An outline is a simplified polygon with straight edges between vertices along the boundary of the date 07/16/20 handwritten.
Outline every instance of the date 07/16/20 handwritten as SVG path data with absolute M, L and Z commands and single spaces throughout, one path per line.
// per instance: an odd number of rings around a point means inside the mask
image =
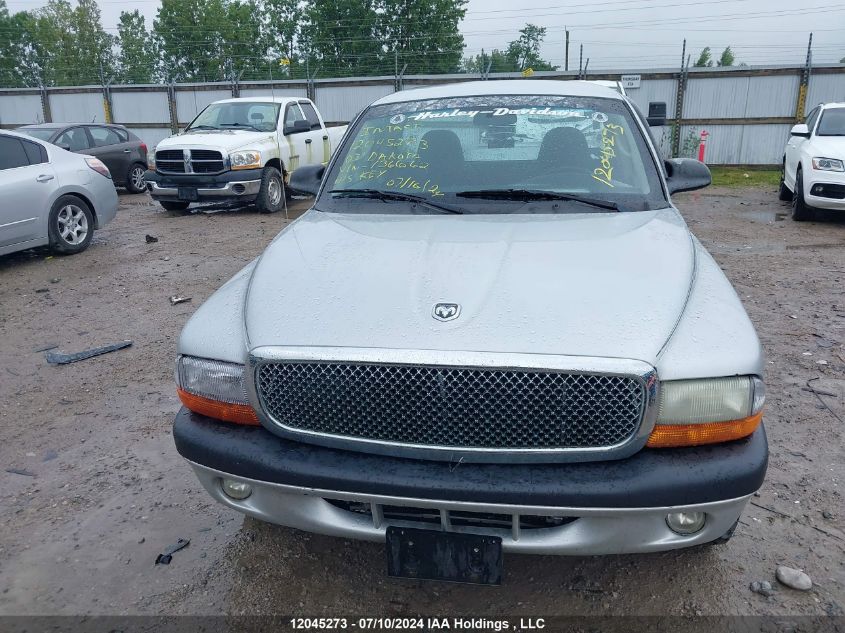
M 615 150 L 616 137 L 624 134 L 624 127 L 617 125 L 608 123 L 603 125 L 602 131 L 600 161 L 601 166 L 595 169 L 591 175 L 594 179 L 609 187 L 615 187 L 612 183 L 613 161 L 616 155 Z

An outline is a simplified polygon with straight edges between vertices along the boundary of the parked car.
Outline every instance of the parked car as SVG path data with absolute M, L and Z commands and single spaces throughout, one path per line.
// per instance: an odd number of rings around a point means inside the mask
M 390 575 L 494 583 L 501 579 L 501 552 L 586 555 L 652 552 L 727 541 L 747 502 L 762 483 L 767 463 L 762 352 L 756 333 L 730 283 L 673 206 L 671 194 L 705 187 L 712 181 L 706 165 L 690 159 L 661 160 L 643 117 L 620 92 L 586 82 L 537 81 L 467 82 L 400 92 L 381 98 L 356 117 L 329 166 L 302 167 L 292 176 L 291 187 L 317 195 L 312 208 L 278 235 L 265 251 L 214 294 L 192 317 L 180 335 L 176 373 L 182 407 L 173 424 L 176 447 L 216 501 L 262 520 L 324 534 L 386 542 Z
M 108 168 L 98 158 L 71 153 L 45 141 L 9 131 L 0 131 L 0 255 L 48 244 L 55 253 L 66 254 L 79 253 L 88 247 L 95 231 L 113 219 L 118 207 L 117 195 Z
M 301 166 L 326 164 L 343 135 L 347 126 L 327 127 L 313 103 L 307 99 L 283 97 L 254 97 L 222 100 L 208 105 L 182 133 L 164 140 L 158 145 L 146 179 L 151 196 L 167 210 L 186 210 L 192 202 L 233 200 L 254 201 L 259 211 L 266 213 L 276 212 L 284 208 L 285 196 L 289 194 L 286 184 L 291 174 Z
M 810 112 L 805 123 L 796 125 L 791 130 L 784 154 L 782 176 L 779 193 L 780 200 L 792 200 L 792 218 L 797 221 L 812 219 L 814 209 L 825 209 L 839 211 L 845 210 L 845 103 L 819 104 Z
M 109 169 L 115 185 L 125 187 L 130 193 L 139 193 L 145 191 L 144 175 L 147 164 L 147 146 L 135 135 L 124 127 L 119 125 L 97 124 L 75 124 L 58 123 L 30 125 L 18 128 L 19 132 L 54 144 L 66 150 L 99 158 Z

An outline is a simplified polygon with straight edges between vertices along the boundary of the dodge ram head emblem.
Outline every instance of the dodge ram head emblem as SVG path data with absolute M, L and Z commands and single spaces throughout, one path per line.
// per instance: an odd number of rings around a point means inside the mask
M 432 317 L 440 321 L 448 321 L 456 319 L 460 315 L 461 307 L 459 304 L 453 303 L 436 303 L 433 308 L 432 313 Z

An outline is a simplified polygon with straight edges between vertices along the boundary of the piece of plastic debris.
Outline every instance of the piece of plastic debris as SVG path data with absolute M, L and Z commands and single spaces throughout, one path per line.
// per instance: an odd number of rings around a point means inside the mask
M 176 543 L 169 546 L 160 554 L 156 557 L 155 564 L 157 565 L 161 564 L 166 565 L 170 564 L 173 554 L 178 551 L 189 545 L 190 540 L 188 539 L 179 538 Z
M 58 347 L 58 343 L 51 343 L 43 345 L 42 346 L 34 350 L 33 351 L 37 353 L 46 351 L 57 348 Z
M 175 295 L 170 297 L 170 301 L 171 305 L 176 305 L 181 303 L 190 302 L 192 298 L 179 295 Z
M 61 278 L 52 278 L 51 280 L 50 278 L 50 283 L 55 284 L 61 282 Z
M 146 236 L 145 234 L 145 239 L 146 243 L 150 244 L 151 243 L 155 243 L 159 241 L 158 238 L 148 234 Z
M 29 471 L 22 469 L 13 468 L 5 469 L 7 473 L 30 477 L 35 477 L 36 475 Z
M 128 347 L 134 343 L 130 340 L 124 341 L 103 347 L 95 348 L 72 354 L 65 354 L 48 351 L 45 355 L 47 362 L 54 365 L 62 365 L 80 361 Z

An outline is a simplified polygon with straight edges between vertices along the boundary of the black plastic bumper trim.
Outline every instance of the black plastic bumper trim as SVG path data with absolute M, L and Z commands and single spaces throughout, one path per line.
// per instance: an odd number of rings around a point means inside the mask
M 145 181 L 153 182 L 163 187 L 176 187 L 180 186 L 205 187 L 220 185 L 235 181 L 249 181 L 260 180 L 262 175 L 262 169 L 247 169 L 230 171 L 214 175 L 192 174 L 163 174 L 150 170 L 145 171 Z
M 466 464 L 406 459 L 328 448 L 285 440 L 260 427 L 246 427 L 214 420 L 183 409 L 176 416 L 173 430 L 177 451 L 186 459 L 215 470 L 250 479 L 288 485 L 378 495 L 458 501 L 563 507 L 631 508 L 697 504 L 743 497 L 758 490 L 765 476 L 768 454 L 766 435 L 762 426 L 749 438 L 721 445 L 676 449 L 643 450 L 627 460 L 565 464 Z

